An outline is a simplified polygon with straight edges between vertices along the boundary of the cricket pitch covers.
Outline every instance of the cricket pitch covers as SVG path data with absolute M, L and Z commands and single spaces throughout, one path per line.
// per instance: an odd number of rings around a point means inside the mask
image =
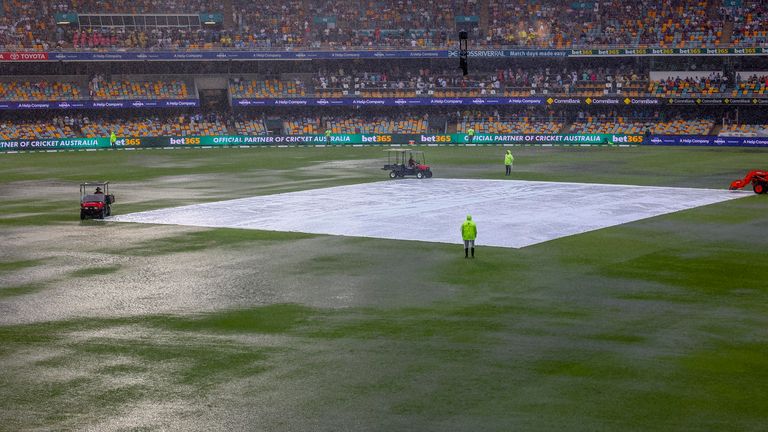
M 471 214 L 478 225 L 478 245 L 519 248 L 559 238 L 682 210 L 748 196 L 748 192 L 735 192 L 724 190 L 502 180 L 431 179 L 427 180 L 404 179 L 364 184 L 326 188 L 177 207 L 116 216 L 108 219 L 113 221 L 210 227 L 251 229 L 447 243 L 461 243 L 460 226 L 467 214 Z

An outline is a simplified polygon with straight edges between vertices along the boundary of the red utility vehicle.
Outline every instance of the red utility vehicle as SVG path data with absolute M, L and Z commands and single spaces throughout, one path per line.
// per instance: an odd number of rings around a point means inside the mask
M 733 190 L 740 189 L 751 183 L 754 191 L 757 194 L 765 194 L 768 190 L 768 171 L 758 170 L 754 170 L 749 172 L 745 178 L 740 180 L 737 180 L 731 183 L 729 190 Z
M 425 178 L 431 178 L 433 174 L 429 165 L 426 165 L 425 155 L 423 151 L 407 149 L 388 149 L 383 151 L 388 152 L 388 160 L 382 169 L 389 172 L 389 177 L 393 178 L 409 176 L 413 175 L 420 179 Z M 408 159 L 405 158 L 408 153 Z
M 115 196 L 109 193 L 109 182 L 90 182 L 80 184 L 80 219 L 82 220 L 88 217 L 102 219 L 111 215 L 111 206 L 115 201 Z

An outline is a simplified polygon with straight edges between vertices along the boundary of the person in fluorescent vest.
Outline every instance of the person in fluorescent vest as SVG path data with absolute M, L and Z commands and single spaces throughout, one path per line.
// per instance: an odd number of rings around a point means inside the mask
M 117 139 L 117 137 L 114 131 L 112 131 L 110 135 L 110 145 L 113 149 L 115 147 Z
M 474 245 L 477 234 L 477 228 L 475 222 L 473 222 L 471 215 L 467 215 L 466 219 L 463 223 L 461 227 L 461 231 L 464 244 L 465 258 L 469 258 L 469 253 L 471 249 L 471 257 L 474 258 L 475 249 Z
M 511 169 L 514 159 L 513 155 L 511 154 L 511 150 L 507 150 L 506 152 L 504 161 L 505 165 L 506 172 L 505 173 L 506 177 L 511 175 Z
M 332 131 L 329 127 L 325 132 L 326 143 L 329 144 L 331 143 L 331 137 Z
M 473 139 L 475 135 L 475 129 L 471 127 L 467 129 L 468 141 L 470 144 L 473 142 Z

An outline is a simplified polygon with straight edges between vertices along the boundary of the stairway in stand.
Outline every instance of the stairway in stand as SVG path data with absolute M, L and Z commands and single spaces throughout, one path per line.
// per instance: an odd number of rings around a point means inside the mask
M 223 27 L 226 29 L 234 29 L 235 25 L 233 18 L 233 9 L 232 0 L 222 0 L 223 10 Z
M 483 34 L 487 36 L 489 28 L 489 4 L 490 0 L 480 0 L 479 3 L 480 7 L 479 16 L 479 27 Z
M 719 46 L 730 46 L 733 33 L 734 22 L 732 18 L 723 23 L 722 32 L 720 40 Z
M 733 33 L 734 23 L 734 19 L 731 15 L 723 16 L 721 14 L 720 6 L 722 2 L 716 1 L 711 1 L 707 10 L 708 18 L 715 19 L 723 19 L 723 24 L 718 43 L 718 47 L 726 47 L 730 45 Z M 730 11 L 734 9 L 726 9 Z

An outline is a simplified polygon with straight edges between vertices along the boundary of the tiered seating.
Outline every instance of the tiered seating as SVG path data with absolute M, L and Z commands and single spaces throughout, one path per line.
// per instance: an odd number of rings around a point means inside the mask
M 330 125 L 331 131 L 335 134 L 352 134 L 356 133 L 375 134 L 399 133 L 406 134 L 414 134 L 425 133 L 427 130 L 427 122 L 423 119 L 401 119 L 397 120 L 386 118 L 376 118 L 370 119 L 356 118 L 350 119 L 336 119 L 326 122 Z
M 670 121 L 660 122 L 654 125 L 650 132 L 656 134 L 685 135 L 705 135 L 709 133 L 714 126 L 715 121 L 706 119 L 690 120 L 677 119 Z
M 454 14 L 479 15 L 475 2 L 455 2 L 443 0 L 428 2 L 423 4 L 417 3 L 423 10 L 419 12 L 416 7 L 404 9 L 402 0 L 365 0 L 351 3 L 350 7 L 359 12 L 356 21 L 348 23 L 363 29 L 397 29 L 401 28 L 416 29 L 426 29 L 443 28 L 453 23 Z
M 234 123 L 237 133 L 241 135 L 266 135 L 268 131 L 262 119 L 247 119 L 243 120 L 236 120 Z
M 306 117 L 302 118 L 293 118 L 283 122 L 283 129 L 285 133 L 293 135 L 316 134 L 322 133 L 326 130 L 320 127 L 320 119 L 316 117 Z
M 489 33 L 492 44 L 561 48 L 603 45 L 625 46 L 630 45 L 651 45 L 671 47 L 714 47 L 719 41 L 723 27 L 718 15 L 712 15 L 711 0 L 665 0 L 658 2 L 638 2 L 630 3 L 619 0 L 601 1 L 598 9 L 593 2 L 562 2 L 554 0 L 531 2 L 523 0 L 489 0 Z
M 205 0 L 186 0 L 182 1 L 174 0 L 112 0 L 108 1 L 98 0 L 60 0 L 52 3 L 54 10 L 63 12 L 70 11 L 81 13 L 124 14 L 193 14 L 203 12 L 221 12 L 224 8 L 221 2 L 212 2 Z
M 175 80 L 169 81 L 154 81 L 134 82 L 125 80 L 102 82 L 94 94 L 94 99 L 185 99 L 189 96 L 186 84 L 182 81 Z
M 212 122 L 208 121 L 192 122 L 182 116 L 178 118 L 174 117 L 163 120 L 139 119 L 124 119 L 101 121 L 96 121 L 82 127 L 83 132 L 87 138 L 108 136 L 113 131 L 119 136 L 137 137 L 162 136 L 228 135 L 228 131 L 225 124 L 217 120 Z
M 688 120 L 678 119 L 670 121 L 655 122 L 650 120 L 636 120 L 619 117 L 615 119 L 600 119 L 592 117 L 587 117 L 585 121 L 578 121 L 573 123 L 572 128 L 572 133 L 579 134 L 641 134 L 648 130 L 651 134 L 670 135 L 706 135 L 711 131 L 714 125 L 714 121 L 706 119 L 694 120 Z
M 560 121 L 550 121 L 526 117 L 522 117 L 514 119 L 496 119 L 492 117 L 484 118 L 468 118 L 464 117 L 457 125 L 457 132 L 464 133 L 471 127 L 478 133 L 505 134 L 555 134 L 562 130 L 564 124 Z
M 719 134 L 722 136 L 768 136 L 768 124 L 745 124 L 737 125 L 733 124 L 724 126 Z
M 51 14 L 50 2 L 46 0 L 2 0 L 0 5 L 3 9 L 0 13 L 0 26 L 5 27 L 0 33 L 0 40 L 7 50 L 31 49 L 37 51 L 46 51 L 56 43 L 53 30 L 53 18 Z
M 70 127 L 65 125 L 61 126 L 56 125 L 49 121 L 15 122 L 5 120 L 0 123 L 0 140 L 33 139 L 50 139 L 74 137 L 76 134 Z
M 638 43 L 650 42 L 657 46 L 678 48 L 691 47 L 714 47 L 719 41 L 722 31 L 722 24 L 717 17 L 708 16 L 710 2 L 703 0 L 685 1 L 665 0 L 660 8 L 653 3 L 647 10 L 641 11 L 641 20 L 637 20 L 635 16 L 624 17 L 622 23 L 631 29 L 634 21 L 634 33 L 643 34 L 646 39 L 636 38 Z M 619 11 L 623 2 L 618 2 Z
M 568 33 L 566 28 L 562 29 L 556 24 L 563 4 L 555 5 L 550 1 L 530 2 L 522 0 L 490 0 L 488 5 L 489 13 L 489 25 L 488 32 L 495 44 L 506 45 L 549 47 L 565 48 L 570 46 L 572 37 Z
M 417 95 L 416 90 L 414 89 L 373 89 L 369 90 L 366 89 L 355 92 L 352 96 L 368 98 L 400 98 L 409 97 L 424 96 L 422 95 Z
M 399 0 L 339 0 L 332 2 L 309 2 L 310 16 L 331 16 L 336 18 L 335 26 L 331 29 L 319 22 L 313 28 L 317 40 L 330 46 L 368 46 L 379 47 L 383 46 L 415 48 L 429 48 L 437 46 L 445 46 L 447 35 L 455 32 L 455 15 L 479 16 L 479 3 L 450 0 L 439 0 L 427 2 L 403 2 Z
M 646 130 L 653 131 L 654 122 L 646 122 L 638 120 L 632 120 L 619 117 L 614 121 L 610 121 L 603 119 L 599 119 L 587 117 L 585 121 L 578 121 L 573 123 L 571 132 L 577 134 L 644 134 Z
M 230 94 L 236 98 L 272 98 L 301 97 L 306 95 L 306 90 L 303 82 L 296 80 L 284 81 L 280 80 L 270 79 L 271 80 L 259 81 L 249 80 L 238 83 L 230 82 L 229 87 Z
M 67 82 L 55 82 L 41 81 L 33 83 L 29 81 L 14 81 L 10 82 L 0 82 L 0 100 L 11 101 L 43 101 L 66 100 L 74 100 L 81 99 L 82 96 L 79 88 L 76 84 Z
M 760 77 L 756 76 L 750 77 L 747 81 L 743 81 L 735 85 L 737 86 L 732 90 L 731 95 L 733 97 L 764 97 L 768 91 L 768 74 Z
M 735 22 L 730 43 L 739 46 L 758 46 L 768 42 L 768 8 L 763 0 L 743 0 L 728 2 L 721 0 L 669 0 L 630 2 L 619 0 L 584 1 L 538 0 L 501 0 L 477 1 L 437 0 L 422 2 L 395 0 L 362 0 L 256 2 L 249 0 L 231 0 L 234 27 L 215 37 L 201 37 L 197 30 L 174 32 L 168 45 L 173 48 L 200 48 L 233 47 L 258 49 L 307 47 L 318 48 L 443 48 L 455 46 L 456 29 L 471 26 L 485 26 L 472 43 L 477 47 L 506 45 L 551 48 L 590 48 L 602 46 L 716 47 L 722 42 L 723 21 L 721 11 L 725 8 Z M 125 36 L 130 28 L 119 34 L 107 34 L 101 29 L 92 34 L 79 34 L 76 40 L 68 29 L 63 36 L 56 27 L 52 14 L 70 11 L 111 15 L 122 14 L 196 14 L 202 12 L 224 12 L 224 2 L 157 0 L 2 0 L 0 43 L 8 51 L 23 48 L 45 51 L 56 46 L 59 36 L 85 50 L 112 47 L 159 47 L 169 36 L 165 32 L 161 35 L 149 28 L 143 36 L 138 31 L 130 42 Z M 455 22 L 457 16 L 482 16 L 487 5 L 487 22 L 470 24 Z
M 292 0 L 277 2 L 256 2 L 249 0 L 233 0 L 233 8 L 235 15 L 235 23 L 241 31 L 235 35 L 236 42 L 241 42 L 247 46 L 264 48 L 301 46 L 306 44 L 306 35 L 310 28 L 305 26 L 313 21 L 313 17 L 306 16 L 306 10 L 303 0 Z
M 756 46 L 768 43 L 768 5 L 763 1 L 751 1 L 745 0 L 738 3 L 742 6 L 731 8 L 731 15 L 735 18 L 735 23 L 731 40 L 733 44 L 745 46 Z
M 702 80 L 697 82 L 693 80 L 670 80 L 660 82 L 654 81 L 650 82 L 648 91 L 651 96 L 660 97 L 696 97 L 700 96 L 707 97 L 715 97 L 719 96 L 726 91 L 726 84 L 707 80 Z

